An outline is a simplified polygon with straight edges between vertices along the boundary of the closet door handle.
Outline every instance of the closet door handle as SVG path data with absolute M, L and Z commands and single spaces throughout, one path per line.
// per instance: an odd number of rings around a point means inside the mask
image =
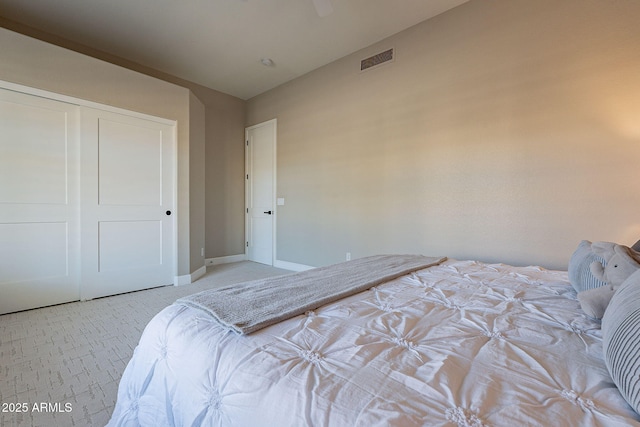
M 272 214 L 272 211 L 270 210 L 262 213 L 270 215 Z

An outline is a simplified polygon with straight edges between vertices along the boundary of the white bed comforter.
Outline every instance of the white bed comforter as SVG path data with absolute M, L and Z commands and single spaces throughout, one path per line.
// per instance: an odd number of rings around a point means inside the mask
M 121 380 L 116 407 L 109 426 L 364 426 L 640 426 L 640 417 L 627 405 L 612 382 L 602 358 L 600 324 L 584 317 L 565 273 L 533 267 L 519 268 L 504 265 L 450 260 L 441 265 L 419 271 L 243 337 L 228 331 L 197 310 L 178 305 L 168 306 L 149 323 Z

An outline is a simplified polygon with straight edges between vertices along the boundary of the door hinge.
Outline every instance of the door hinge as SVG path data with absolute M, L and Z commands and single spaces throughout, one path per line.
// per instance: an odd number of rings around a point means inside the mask
M 249 208 L 247 208 L 247 213 L 249 213 Z
M 247 181 L 249 179 L 249 175 L 247 173 L 246 177 Z
M 247 139 L 246 143 L 247 147 L 249 145 L 249 141 Z
M 248 240 L 246 243 L 246 247 L 248 247 Z

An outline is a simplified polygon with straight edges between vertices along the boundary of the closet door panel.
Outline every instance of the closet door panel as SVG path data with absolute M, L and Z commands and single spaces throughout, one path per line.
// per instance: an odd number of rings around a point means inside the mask
M 0 182 L 12 184 L 0 186 L 0 202 L 7 203 L 65 204 L 67 199 L 67 134 L 68 128 L 67 111 L 44 107 L 42 102 L 37 103 L 41 105 L 26 105 L 16 100 L 10 101 L 5 98 L 0 103 L 0 128 L 3 134 L 0 140 Z
M 175 221 L 174 202 L 175 180 L 175 130 L 173 125 L 111 112 L 83 108 L 82 113 L 82 279 L 81 298 L 87 299 L 173 284 L 175 265 Z
M 78 151 L 79 113 L 78 107 L 74 105 L 0 88 L 0 296 L 0 314 L 71 301 L 79 299 L 78 275 L 79 271 L 78 171 L 79 155 Z
M 141 221 L 101 221 L 98 227 L 99 255 L 98 259 L 99 263 L 98 272 L 106 272 L 139 267 L 160 267 L 163 261 L 162 256 L 162 221 L 139 220 Z M 135 235 L 135 239 L 130 238 Z
M 162 151 L 163 137 L 161 130 L 100 118 L 99 124 L 98 168 L 99 196 L 99 205 L 160 206 L 162 202 Z

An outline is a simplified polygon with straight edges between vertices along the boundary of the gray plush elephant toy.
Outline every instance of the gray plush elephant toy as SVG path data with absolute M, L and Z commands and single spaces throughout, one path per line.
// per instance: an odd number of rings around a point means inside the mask
M 578 293 L 578 299 L 584 312 L 591 318 L 601 319 L 614 293 L 627 278 L 636 271 L 640 269 L 640 252 L 637 252 L 630 248 L 622 245 L 613 245 L 607 242 L 596 242 L 591 245 L 594 253 L 605 260 L 604 265 L 598 261 L 594 261 L 589 267 L 594 276 L 608 285 L 583 291 Z

